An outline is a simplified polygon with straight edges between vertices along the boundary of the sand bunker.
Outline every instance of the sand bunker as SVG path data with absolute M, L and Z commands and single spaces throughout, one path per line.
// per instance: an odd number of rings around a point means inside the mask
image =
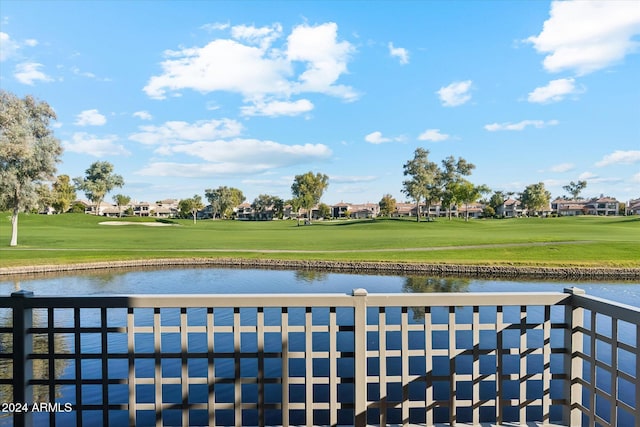
M 118 226 L 131 225 L 154 226 L 172 226 L 176 224 L 165 223 L 163 222 L 142 222 L 120 221 L 106 221 L 104 222 L 100 222 L 99 225 L 113 225 Z

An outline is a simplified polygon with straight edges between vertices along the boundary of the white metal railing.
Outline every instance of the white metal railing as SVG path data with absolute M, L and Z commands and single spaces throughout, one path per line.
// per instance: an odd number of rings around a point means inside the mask
M 351 295 L 224 295 L 36 296 L 25 290 L 0 299 L 5 324 L 0 324 L 0 392 L 5 420 L 16 425 L 342 425 L 525 423 L 617 426 L 640 425 L 640 309 L 584 295 L 579 289 L 569 289 L 564 293 L 497 293 L 369 294 L 360 288 Z M 20 411 L 16 403 L 35 410 Z M 33 407 L 33 401 L 49 405 Z

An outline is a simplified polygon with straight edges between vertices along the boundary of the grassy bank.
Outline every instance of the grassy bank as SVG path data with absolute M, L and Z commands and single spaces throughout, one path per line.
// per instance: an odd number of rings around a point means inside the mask
M 432 222 L 417 223 L 410 220 L 386 220 L 318 222 L 310 226 L 297 226 L 295 221 L 250 222 L 238 221 L 205 221 L 171 220 L 168 226 L 151 227 L 139 225 L 101 225 L 100 222 L 117 220 L 81 214 L 69 214 L 52 216 L 34 215 L 21 215 L 19 225 L 19 247 L 8 247 L 11 229 L 8 213 L 0 215 L 0 267 L 121 260 L 187 257 L 216 257 L 393 262 L 414 262 L 499 265 L 614 267 L 640 268 L 640 217 L 590 217 L 463 221 L 442 219 Z M 127 221 L 147 222 L 154 219 L 126 218 Z

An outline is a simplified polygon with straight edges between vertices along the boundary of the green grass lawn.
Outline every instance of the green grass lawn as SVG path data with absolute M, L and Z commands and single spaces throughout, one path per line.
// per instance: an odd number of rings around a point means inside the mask
M 18 247 L 8 247 L 11 231 L 9 213 L 0 213 L 0 267 L 41 264 L 180 257 L 222 257 L 409 262 L 554 266 L 592 266 L 640 267 L 640 217 L 604 217 L 542 218 L 495 220 L 448 220 L 444 218 L 431 222 L 381 219 L 355 221 L 315 222 L 310 226 L 297 226 L 296 221 L 278 221 L 262 222 L 206 220 L 195 224 L 188 220 L 170 220 L 175 226 L 153 227 L 139 225 L 107 226 L 98 223 L 119 220 L 82 214 L 44 215 L 20 215 Z M 126 218 L 127 221 L 146 222 L 154 219 Z

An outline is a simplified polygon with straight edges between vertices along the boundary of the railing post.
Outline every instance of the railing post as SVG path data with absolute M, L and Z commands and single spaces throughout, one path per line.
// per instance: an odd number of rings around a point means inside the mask
M 32 308 L 26 304 L 26 298 L 32 298 L 34 294 L 32 291 L 22 290 L 11 293 L 11 297 L 17 299 L 13 309 L 13 403 L 24 405 L 29 410 L 25 411 L 18 411 L 13 414 L 15 427 L 32 426 L 32 416 L 30 410 L 33 404 L 33 391 L 31 383 L 33 372 L 32 361 L 29 357 L 33 351 L 33 337 L 30 332 L 33 323 Z
M 355 289 L 351 292 L 354 299 L 354 365 L 354 413 L 354 425 L 360 427 L 366 426 L 367 422 L 367 410 L 366 405 L 367 401 L 366 368 L 367 359 L 366 354 L 366 339 L 367 335 L 366 326 L 367 296 L 367 291 L 364 289 Z
M 567 349 L 568 353 L 565 357 L 564 371 L 568 378 L 565 382 L 564 391 L 563 395 L 568 398 L 568 405 L 564 407 L 563 420 L 564 424 L 570 426 L 581 426 L 582 422 L 582 412 L 579 407 L 582 403 L 582 386 L 579 381 L 582 377 L 583 371 L 583 359 L 578 355 L 584 351 L 583 340 L 583 332 L 579 330 L 584 324 L 584 308 L 573 305 L 573 299 L 570 299 L 570 304 L 565 307 L 565 322 L 567 325 L 565 332 L 564 342 Z M 584 295 L 585 291 L 575 287 L 570 288 L 565 288 L 564 292 L 573 295 Z

